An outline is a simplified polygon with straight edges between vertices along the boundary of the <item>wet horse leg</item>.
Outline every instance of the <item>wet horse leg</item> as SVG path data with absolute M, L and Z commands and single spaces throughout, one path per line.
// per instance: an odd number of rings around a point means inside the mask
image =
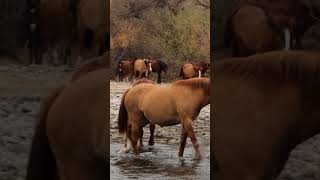
M 183 126 L 187 132 L 187 133 L 190 138 L 192 143 L 195 150 L 195 154 L 194 159 L 201 159 L 201 155 L 199 149 L 199 145 L 196 138 L 195 133 L 194 133 L 192 125 L 193 125 L 193 120 L 190 118 L 184 118 L 182 122 Z
M 137 143 L 140 136 L 140 129 L 138 125 L 136 124 L 131 124 L 131 126 L 130 131 L 128 135 L 129 135 L 130 141 L 131 141 L 134 154 L 138 155 L 139 154 L 139 150 L 137 146 Z
M 139 130 L 140 134 L 140 146 L 139 144 L 140 148 L 143 147 L 143 140 L 142 142 L 143 134 L 143 127 L 141 126 Z
M 186 142 L 188 135 L 187 131 L 186 130 L 183 126 L 182 124 L 182 131 L 180 145 L 179 152 L 179 156 L 182 157 L 184 152 L 184 147 L 185 149 Z
M 158 74 L 158 82 L 160 85 L 161 81 L 161 70 Z
M 154 144 L 154 136 L 155 124 L 151 123 L 150 124 L 150 136 L 149 143 L 147 143 L 151 146 L 155 145 Z

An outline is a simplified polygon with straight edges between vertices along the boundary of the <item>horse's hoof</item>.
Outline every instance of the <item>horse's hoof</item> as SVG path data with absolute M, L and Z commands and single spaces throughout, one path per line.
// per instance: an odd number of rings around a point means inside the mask
M 135 155 L 139 155 L 139 151 L 137 150 L 135 150 L 134 153 Z
M 154 141 L 150 141 L 148 142 L 149 146 L 153 146 L 154 145 Z
M 196 153 L 193 158 L 193 160 L 200 160 L 202 157 L 200 153 Z
M 119 153 L 127 153 L 132 149 L 130 148 L 123 148 L 119 151 L 117 152 Z

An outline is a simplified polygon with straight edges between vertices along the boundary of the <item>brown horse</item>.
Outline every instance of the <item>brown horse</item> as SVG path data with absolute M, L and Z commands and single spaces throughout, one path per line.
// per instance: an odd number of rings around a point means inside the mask
M 320 132 L 320 111 L 319 107 L 320 97 L 320 53 L 297 51 L 278 51 L 252 56 L 245 58 L 236 58 L 219 61 L 214 64 L 214 91 L 213 95 L 214 103 L 213 139 L 214 153 L 214 166 L 213 178 L 216 180 L 268 180 L 275 179 L 283 168 L 292 149 L 297 145 Z
M 125 60 L 121 61 L 119 61 L 117 69 L 117 72 L 119 77 L 119 81 L 123 81 L 123 78 L 127 77 L 129 81 L 132 81 L 134 72 L 133 71 L 133 61 Z
M 151 73 L 152 71 L 151 61 L 147 59 L 137 59 L 132 62 L 134 71 L 135 78 L 139 78 L 140 79 L 144 77 L 147 78 L 150 71 Z
M 210 70 L 210 64 L 205 62 L 202 62 L 190 61 L 185 63 L 181 66 L 180 73 L 180 77 L 181 75 L 182 79 L 186 79 L 198 77 L 203 77 L 205 73 L 209 68 Z
M 158 79 L 157 81 L 160 85 L 161 81 L 161 74 L 162 72 L 166 73 L 168 68 L 168 67 L 166 63 L 160 60 L 151 60 L 151 64 L 152 72 L 154 72 L 158 74 Z
M 31 40 L 32 44 L 30 52 L 39 53 L 32 56 L 34 57 L 41 58 L 41 55 L 47 50 L 52 49 L 62 51 L 58 53 L 63 55 L 65 64 L 73 65 L 80 55 L 84 59 L 92 58 L 100 55 L 108 49 L 108 36 L 105 35 L 109 33 L 109 0 L 94 0 L 90 1 L 80 0 L 48 0 L 44 1 L 40 0 L 30 0 L 32 5 L 31 11 L 32 10 L 34 18 L 32 18 L 38 20 L 32 24 L 36 27 L 35 32 Z M 73 61 L 66 61 L 70 59 Z
M 233 56 L 248 56 L 253 54 L 275 50 L 287 49 L 298 49 L 302 48 L 301 39 L 306 31 L 319 20 L 314 16 L 319 16 L 319 11 L 314 6 L 316 5 L 308 5 L 302 1 L 292 0 L 281 0 L 277 1 L 265 0 L 244 0 L 228 20 L 225 33 L 225 41 L 226 45 L 232 44 L 233 52 Z
M 71 179 L 84 180 L 94 179 L 101 180 L 107 179 L 108 173 L 106 170 L 108 165 L 107 158 L 109 151 L 108 145 L 110 141 L 107 135 L 106 117 L 108 117 L 108 107 L 109 103 L 108 98 L 108 80 L 109 70 L 104 69 L 91 72 L 63 87 L 57 89 L 43 101 L 40 112 L 39 120 L 33 140 L 27 171 L 27 180 L 45 179 L 52 180 L 56 179 L 63 180 Z
M 291 28 L 292 24 L 286 26 L 282 29 L 278 29 L 273 25 L 269 16 L 266 11 L 262 8 L 258 6 L 254 5 L 243 5 L 231 16 L 227 23 L 225 35 L 225 42 L 228 46 L 232 41 L 233 56 L 248 56 L 253 54 L 276 50 L 286 49 L 287 50 L 291 48 L 291 44 L 290 36 Z
M 160 86 L 152 84 L 145 84 L 145 83 L 137 85 L 126 91 L 123 96 L 119 110 L 118 123 L 119 132 L 126 135 L 129 146 L 122 150 L 122 152 L 128 152 L 133 147 L 134 154 L 138 154 L 137 142 L 140 137 L 140 133 L 139 129 L 149 123 L 157 124 L 161 126 L 169 126 L 179 124 L 183 125 L 179 152 L 179 156 L 183 156 L 183 153 L 187 137 L 189 136 L 196 152 L 195 157 L 197 159 L 201 158 L 197 141 L 193 128 L 193 121 L 198 115 L 201 109 L 209 103 L 210 80 L 207 78 L 195 78 L 197 79 L 182 80 L 178 81 L 167 87 Z

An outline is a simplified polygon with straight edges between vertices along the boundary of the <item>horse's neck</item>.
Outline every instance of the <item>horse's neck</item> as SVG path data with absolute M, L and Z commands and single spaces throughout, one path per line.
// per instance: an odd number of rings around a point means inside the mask
M 199 89 L 193 90 L 189 89 L 186 91 L 183 90 L 179 92 L 184 93 L 184 98 L 185 96 L 187 101 L 188 99 L 188 97 L 196 97 L 198 98 L 193 98 L 194 103 L 193 101 L 193 103 L 197 106 L 201 106 L 199 107 L 201 108 L 209 104 L 209 95 L 207 94 L 206 93 L 205 89 L 201 88 L 197 88 Z M 184 87 L 181 88 L 185 89 Z

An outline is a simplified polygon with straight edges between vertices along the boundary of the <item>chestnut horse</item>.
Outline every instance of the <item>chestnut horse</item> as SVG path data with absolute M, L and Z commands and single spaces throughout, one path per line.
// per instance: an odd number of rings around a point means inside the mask
M 151 61 L 146 59 L 137 59 L 137 60 L 132 61 L 133 67 L 135 78 L 139 78 L 140 79 L 144 77 L 147 78 L 150 71 L 151 73 L 152 71 Z
M 157 81 L 160 85 L 161 81 L 161 74 L 162 72 L 166 73 L 168 68 L 168 67 L 166 63 L 160 60 L 151 60 L 151 64 L 152 72 L 154 72 L 158 74 L 158 79 Z
M 214 65 L 214 95 L 213 93 L 214 105 L 213 114 L 215 115 L 213 123 L 214 168 L 213 177 L 216 180 L 268 180 L 275 179 L 283 168 L 292 149 L 309 138 L 320 133 L 320 93 L 320 53 L 299 51 L 276 51 L 252 56 L 244 58 L 236 58 L 218 61 Z
M 289 22 L 280 28 L 276 27 L 268 14 L 268 12 L 261 7 L 254 5 L 247 4 L 239 7 L 232 16 L 228 19 L 227 24 L 225 35 L 225 42 L 228 46 L 232 41 L 233 56 L 247 56 L 268 51 L 285 49 L 288 50 L 292 48 L 292 41 L 291 37 L 292 27 L 294 23 L 292 19 L 284 16 L 282 21 Z
M 124 79 L 126 76 L 128 81 L 132 81 L 134 72 L 133 71 L 133 61 L 127 60 L 121 60 L 123 61 L 119 61 L 117 69 L 117 72 L 119 77 L 119 81 L 123 81 L 123 77 Z
M 203 77 L 205 73 L 209 68 L 210 70 L 210 64 L 205 62 L 202 62 L 190 61 L 185 63 L 181 66 L 180 73 L 180 77 L 181 75 L 182 79 L 188 79 L 198 77 Z
M 108 117 L 108 108 L 109 104 L 108 95 L 109 91 L 108 84 L 109 82 L 107 77 L 111 72 L 107 69 L 102 69 L 85 74 L 80 78 L 68 84 L 57 89 L 43 101 L 39 115 L 39 119 L 33 139 L 27 172 L 27 180 L 38 180 L 43 179 L 52 180 L 56 179 L 63 180 L 73 179 L 82 180 L 87 180 L 91 179 L 100 180 L 104 180 L 108 178 L 107 165 L 108 167 L 107 156 L 109 153 L 109 138 L 107 135 L 106 117 Z
M 183 156 L 183 153 L 187 137 L 189 136 L 196 152 L 194 159 L 200 159 L 201 157 L 199 147 L 193 128 L 193 123 L 203 107 L 209 104 L 210 80 L 207 78 L 195 78 L 193 79 L 177 81 L 170 86 L 162 86 L 151 84 L 142 83 L 137 85 L 126 91 L 123 95 L 119 111 L 118 122 L 118 126 L 120 134 L 125 134 L 127 138 L 127 143 L 129 146 L 121 150 L 123 152 L 128 152 L 133 148 L 134 153 L 138 154 L 137 142 L 140 136 L 140 132 L 139 129 L 149 123 L 157 124 L 161 126 L 168 126 L 182 124 L 182 129 L 181 142 L 179 152 L 179 156 Z

